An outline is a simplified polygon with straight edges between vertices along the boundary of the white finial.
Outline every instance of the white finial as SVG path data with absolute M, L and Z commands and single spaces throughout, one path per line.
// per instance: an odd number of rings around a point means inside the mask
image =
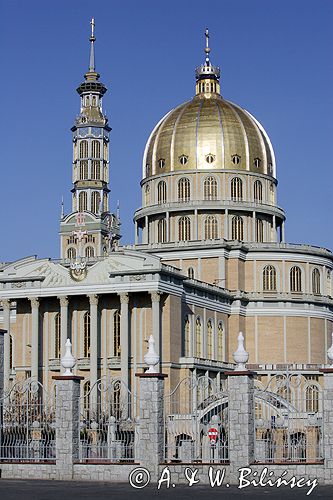
M 76 361 L 72 353 L 71 349 L 72 345 L 69 338 L 68 338 L 65 345 L 65 354 L 61 359 L 61 364 L 63 368 L 65 368 L 64 376 L 71 376 L 73 375 L 72 370 L 74 367 L 76 363 Z
M 333 331 L 332 334 L 332 343 L 330 347 L 327 351 L 327 356 L 331 363 L 332 366 L 333 364 Z
M 235 362 L 237 365 L 235 369 L 237 371 L 246 371 L 245 363 L 248 361 L 249 357 L 249 353 L 245 350 L 244 345 L 244 337 L 242 333 L 243 332 L 239 332 L 238 339 L 238 346 L 237 350 L 233 353 L 233 358 Z
M 159 361 L 159 357 L 155 350 L 155 346 L 154 348 L 155 342 L 154 338 L 151 334 L 148 340 L 148 350 L 144 357 L 144 360 L 146 364 L 147 364 L 149 368 L 146 373 L 158 373 L 158 372 L 155 367 L 155 365 L 157 365 Z

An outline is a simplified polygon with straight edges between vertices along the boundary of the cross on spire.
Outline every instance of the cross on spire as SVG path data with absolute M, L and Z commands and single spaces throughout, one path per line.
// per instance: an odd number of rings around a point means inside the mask
M 91 25 L 91 30 L 90 43 L 91 41 L 90 52 L 89 71 L 90 72 L 95 72 L 95 60 L 94 47 L 94 43 L 96 39 L 94 33 L 95 26 L 95 22 L 94 18 L 92 18 L 90 23 Z
M 209 32 L 208 28 L 206 28 L 205 33 L 206 44 L 205 48 L 206 58 L 206 63 L 209 63 L 209 55 L 211 48 L 210 50 L 209 43 Z
M 94 35 L 95 22 L 94 18 L 92 18 L 90 23 L 91 25 L 91 35 L 90 39 L 93 38 L 95 38 Z

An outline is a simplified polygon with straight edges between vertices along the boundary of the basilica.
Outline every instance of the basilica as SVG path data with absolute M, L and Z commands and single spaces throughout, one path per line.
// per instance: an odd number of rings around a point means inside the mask
M 315 379 L 319 367 L 326 362 L 326 351 L 331 342 L 333 315 L 332 283 L 333 255 L 328 249 L 302 244 L 288 244 L 285 240 L 285 214 L 277 200 L 277 165 L 271 141 L 263 127 L 251 113 L 221 96 L 220 71 L 211 61 L 208 29 L 206 35 L 204 62 L 196 68 L 194 97 L 166 113 L 152 130 L 144 150 L 141 181 L 142 205 L 134 214 L 135 237 L 132 245 L 122 246 L 119 216 L 109 211 L 109 161 L 110 127 L 103 109 L 103 99 L 107 90 L 95 68 L 95 36 L 93 20 L 91 26 L 89 68 L 77 90 L 80 101 L 80 111 L 71 129 L 73 146 L 72 171 L 72 212 L 60 214 L 60 260 L 27 257 L 0 265 L 0 325 L 5 331 L 5 386 L 7 390 L 17 381 L 31 377 L 48 386 L 61 370 L 60 358 L 64 353 L 66 339 L 71 338 L 73 354 L 76 359 L 75 374 L 84 377 L 83 390 L 88 392 L 100 378 L 119 377 L 136 392 L 135 374 L 143 371 L 147 340 L 152 333 L 160 359 L 158 370 L 168 375 L 166 384 L 172 389 L 182 379 L 190 374 L 203 375 L 219 380 L 224 371 L 231 368 L 238 335 L 242 330 L 249 355 L 249 366 L 264 375 L 290 366 Z

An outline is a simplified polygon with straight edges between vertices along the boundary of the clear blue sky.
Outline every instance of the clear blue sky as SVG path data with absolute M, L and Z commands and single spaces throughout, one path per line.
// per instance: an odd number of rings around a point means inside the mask
M 203 31 L 207 24 L 211 32 L 212 62 L 221 66 L 222 95 L 246 108 L 263 124 L 271 138 L 276 154 L 279 180 L 278 201 L 287 213 L 286 237 L 288 242 L 309 243 L 333 249 L 332 208 L 333 67 L 332 63 L 333 33 L 333 0 L 197 0 L 87 1 L 58 0 L 54 2 L 31 0 L 1 0 L 2 107 L 1 128 L 1 223 L 0 262 L 35 254 L 41 257 L 59 257 L 59 239 L 58 235 L 61 195 L 65 197 L 66 212 L 70 210 L 72 142 L 70 128 L 79 109 L 79 97 L 74 89 L 82 80 L 88 64 L 90 18 L 94 15 L 96 22 L 96 60 L 101 79 L 109 89 L 104 101 L 111 127 L 111 206 L 113 210 L 120 199 L 123 243 L 131 243 L 134 237 L 132 217 L 141 200 L 139 183 L 143 150 L 148 136 L 155 123 L 171 108 L 194 96 L 194 68 L 203 61 Z

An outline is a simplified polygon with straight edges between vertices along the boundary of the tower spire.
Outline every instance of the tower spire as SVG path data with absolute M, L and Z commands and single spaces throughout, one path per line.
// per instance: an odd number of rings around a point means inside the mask
M 90 46 L 90 53 L 89 68 L 89 72 L 95 72 L 95 63 L 94 44 L 96 38 L 94 35 L 95 21 L 93 17 L 90 22 L 91 26 Z

